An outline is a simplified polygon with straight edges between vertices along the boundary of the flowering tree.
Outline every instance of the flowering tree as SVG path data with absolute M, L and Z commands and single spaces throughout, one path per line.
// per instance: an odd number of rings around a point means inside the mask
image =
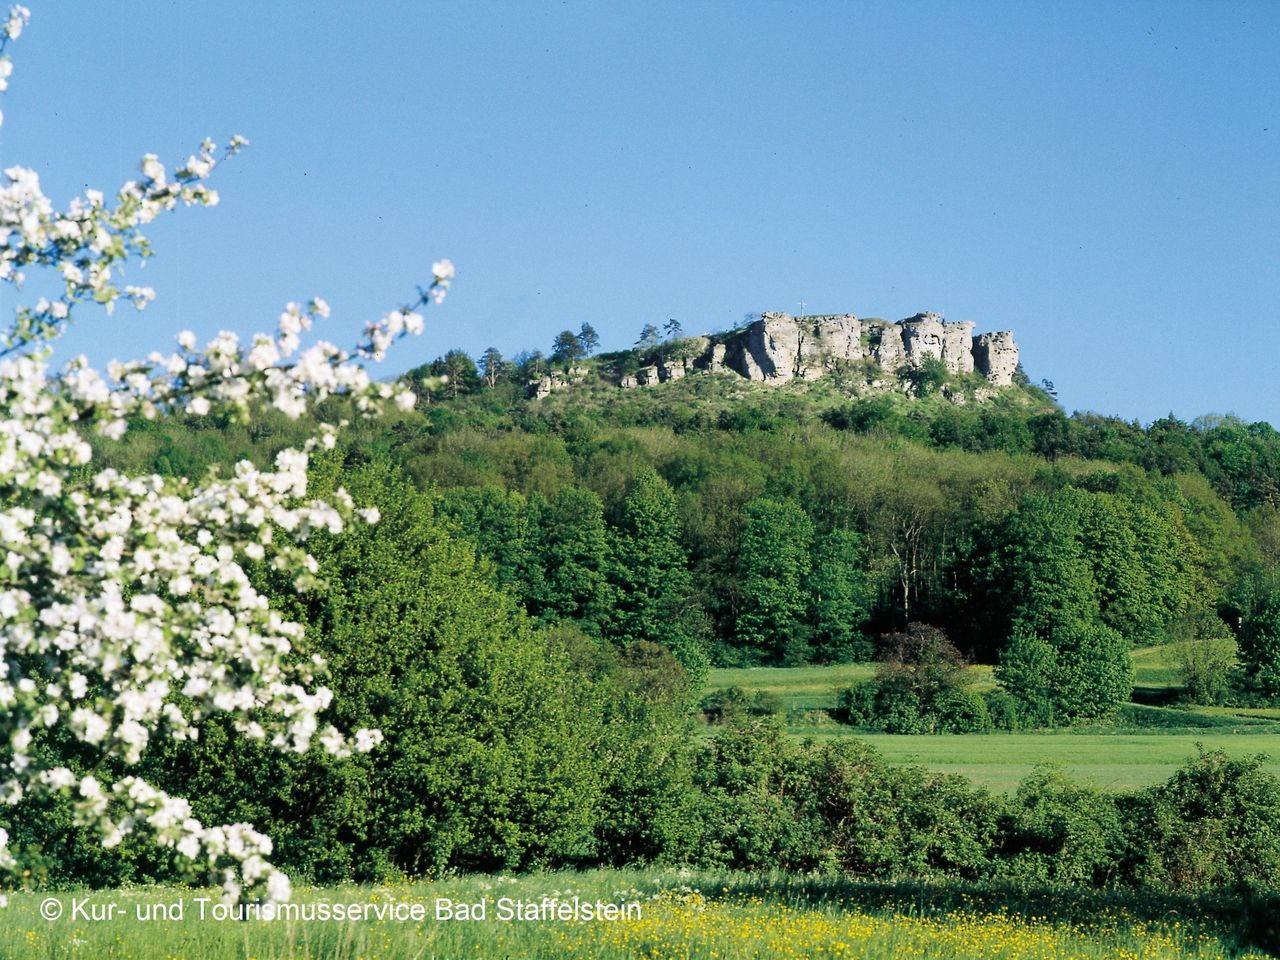
M 241 420 L 271 406 L 296 419 L 316 400 L 344 393 L 365 416 L 414 403 L 405 386 L 372 382 L 362 362 L 381 360 L 393 342 L 424 327 L 417 308 L 442 299 L 455 271 L 448 260 L 433 264 L 433 280 L 414 302 L 367 326 L 362 341 L 350 352 L 323 340 L 304 347 L 302 336 L 330 313 L 322 299 L 285 307 L 274 335 L 258 334 L 247 343 L 224 331 L 201 349 L 190 331 L 178 335 L 176 351 L 95 371 L 82 356 L 55 370 L 51 346 L 72 321 L 95 303 L 109 312 L 122 299 L 142 310 L 155 296 L 151 289 L 119 284 L 124 265 L 152 253 L 141 228 L 178 204 L 214 206 L 219 196 L 204 181 L 247 142 L 235 136 L 221 154 L 210 140 L 173 171 L 149 153 L 141 162 L 141 178 L 124 183 L 113 200 L 91 189 L 59 213 L 42 193 L 34 171 L 10 166 L 0 187 L 0 281 L 20 288 L 26 272 L 40 270 L 58 277 L 63 295 L 17 308 L 12 326 L 0 334 L 0 745 L 0 800 L 9 805 L 55 793 L 73 798 L 77 821 L 98 831 L 108 848 L 136 829 L 220 877 L 230 898 L 262 893 L 275 901 L 289 896 L 289 879 L 270 864 L 271 841 L 247 824 L 206 826 L 192 816 L 189 804 L 127 774 L 110 783 L 37 759 L 32 743 L 55 734 L 72 739 L 95 758 L 131 768 L 155 737 L 196 738 L 203 718 L 224 713 L 242 734 L 287 751 L 306 752 L 314 741 L 336 756 L 375 747 L 381 733 L 359 729 L 351 739 L 319 721 L 332 696 L 319 682 L 324 663 L 297 655 L 303 628 L 274 612 L 246 575 L 243 560 L 268 561 L 304 591 L 316 586 L 316 565 L 304 546 L 312 531 L 340 532 L 350 522 L 376 523 L 376 510 L 359 510 L 341 488 L 329 502 L 306 498 L 308 453 L 334 444 L 337 425 L 325 425 L 304 447 L 280 452 L 271 471 L 241 461 L 231 477 L 200 482 L 93 469 L 89 432 L 118 440 L 133 419 L 219 410 Z M 15 6 L 0 29 L 0 90 L 13 69 L 4 48 L 19 36 L 30 14 Z M 21 869 L 0 829 L 0 871 Z

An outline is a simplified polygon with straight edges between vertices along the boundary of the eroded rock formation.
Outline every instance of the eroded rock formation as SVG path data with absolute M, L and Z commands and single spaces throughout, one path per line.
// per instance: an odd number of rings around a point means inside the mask
M 529 394 L 535 399 L 542 399 L 554 392 L 580 382 L 586 378 L 590 372 L 586 367 L 574 366 L 564 372 L 554 371 L 532 380 L 528 384 Z
M 937 313 L 922 313 L 896 323 L 873 319 L 861 320 L 851 314 L 794 317 L 789 314 L 769 312 L 741 330 L 709 338 L 698 338 L 707 344 L 693 360 L 665 361 L 637 372 L 623 386 L 643 385 L 677 378 L 692 370 L 731 371 L 754 381 L 781 383 L 796 379 L 816 379 L 833 370 L 866 360 L 875 362 L 888 375 L 907 367 L 918 367 L 929 357 L 941 360 L 951 374 L 978 372 L 995 386 L 1009 386 L 1018 363 L 1018 349 L 1010 331 L 973 335 L 973 322 L 946 323 Z
M 940 360 L 951 374 L 979 373 L 995 388 L 1012 384 L 1020 355 L 1011 330 L 974 334 L 972 321 L 946 323 L 937 313 L 921 313 L 895 323 L 877 319 L 860 319 L 851 314 L 794 317 L 788 313 L 769 312 L 745 327 L 726 334 L 685 338 L 663 346 L 658 361 L 620 379 L 621 387 L 638 387 L 679 379 L 696 372 L 732 372 L 751 380 L 779 384 L 797 379 L 814 380 L 836 370 L 850 370 L 862 365 L 873 386 L 887 388 L 890 382 L 877 379 L 879 374 L 891 377 L 906 369 L 918 368 L 929 358 Z M 540 398 L 584 378 L 587 370 L 575 367 L 566 375 L 552 374 L 530 382 L 530 394 Z M 964 394 L 955 393 L 954 402 L 964 402 Z M 978 393 L 990 395 L 986 387 Z

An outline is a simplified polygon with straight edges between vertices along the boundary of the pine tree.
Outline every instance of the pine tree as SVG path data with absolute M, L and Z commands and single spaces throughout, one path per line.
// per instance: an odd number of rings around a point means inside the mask
M 550 358 L 553 363 L 570 365 L 583 354 L 583 348 L 576 335 L 571 330 L 564 330 L 555 337 Z
M 642 329 L 641 334 L 636 343 L 637 347 L 642 350 L 647 350 L 657 346 L 661 339 L 661 334 L 658 328 L 652 324 L 645 324 Z
M 583 322 L 576 338 L 579 344 L 583 356 L 590 356 L 599 346 L 599 336 L 593 327 L 588 323 Z
M 485 383 L 492 389 L 499 380 L 505 376 L 507 365 L 501 353 L 494 347 L 490 346 L 483 352 L 480 363 L 480 369 L 483 375 Z

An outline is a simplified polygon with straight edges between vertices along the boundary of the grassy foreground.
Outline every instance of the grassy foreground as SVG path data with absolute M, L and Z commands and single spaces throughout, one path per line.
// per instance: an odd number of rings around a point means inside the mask
M 1271 931 L 1258 931 L 1248 908 L 1230 901 L 1068 894 L 1015 894 L 989 888 L 860 885 L 795 877 L 646 870 L 598 871 L 520 877 L 475 877 L 391 886 L 298 890 L 294 899 L 300 903 L 359 904 L 370 920 L 199 919 L 197 899 L 214 893 L 172 888 L 17 895 L 0 917 L 0 956 L 7 958 L 87 958 L 105 960 L 385 960 L 392 958 L 700 958 L 724 960 L 739 958 L 1173 958 L 1264 957 Z M 500 898 L 539 904 L 548 896 L 566 904 L 574 898 L 633 906 L 629 919 L 562 921 L 553 919 L 505 920 L 498 918 Z M 486 919 L 436 919 L 437 903 L 443 898 L 454 905 L 485 903 Z M 72 918 L 73 897 L 99 918 L 114 904 L 113 919 Z M 63 916 L 51 922 L 40 915 L 51 897 L 62 907 Z M 156 905 L 183 905 L 183 919 L 157 915 Z M 404 920 L 371 918 L 380 909 L 399 908 Z M 418 920 L 406 917 L 417 904 Z

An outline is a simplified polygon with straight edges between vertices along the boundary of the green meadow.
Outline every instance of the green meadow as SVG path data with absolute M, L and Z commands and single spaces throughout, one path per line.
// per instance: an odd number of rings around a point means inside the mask
M 1125 705 L 1114 724 L 1029 732 L 997 732 L 970 734 L 896 735 L 840 724 L 834 717 L 840 690 L 875 675 L 873 663 L 787 668 L 740 668 L 711 670 L 708 689 L 739 687 L 749 694 L 764 693 L 777 698 L 786 714 L 788 732 L 798 738 L 826 740 L 852 736 L 869 742 L 894 763 L 916 763 L 943 772 L 960 774 L 981 785 L 1008 793 L 1040 763 L 1055 763 L 1077 780 L 1110 790 L 1130 790 L 1163 781 L 1201 747 L 1237 755 L 1266 755 L 1268 770 L 1280 776 L 1280 709 L 1186 706 L 1177 705 L 1179 677 L 1168 647 L 1135 649 L 1135 699 L 1165 703 L 1136 702 Z M 974 688 L 983 689 L 996 685 L 989 666 L 970 667 Z
M 461 878 L 390 885 L 298 889 L 296 904 L 359 913 L 365 920 L 213 919 L 216 891 L 147 887 L 94 892 L 19 894 L 0 915 L 0 955 L 9 960 L 453 960 L 464 958 L 556 960 L 560 958 L 713 960 L 919 957 L 1088 960 L 1119 957 L 1165 960 L 1266 957 L 1271 935 L 1250 904 L 1225 895 L 1195 900 L 1138 894 L 1020 892 L 979 885 L 864 884 L 783 874 L 631 869 Z M 501 919 L 517 902 L 535 911 L 574 900 L 619 906 L 616 919 Z M 63 916 L 45 919 L 54 902 Z

